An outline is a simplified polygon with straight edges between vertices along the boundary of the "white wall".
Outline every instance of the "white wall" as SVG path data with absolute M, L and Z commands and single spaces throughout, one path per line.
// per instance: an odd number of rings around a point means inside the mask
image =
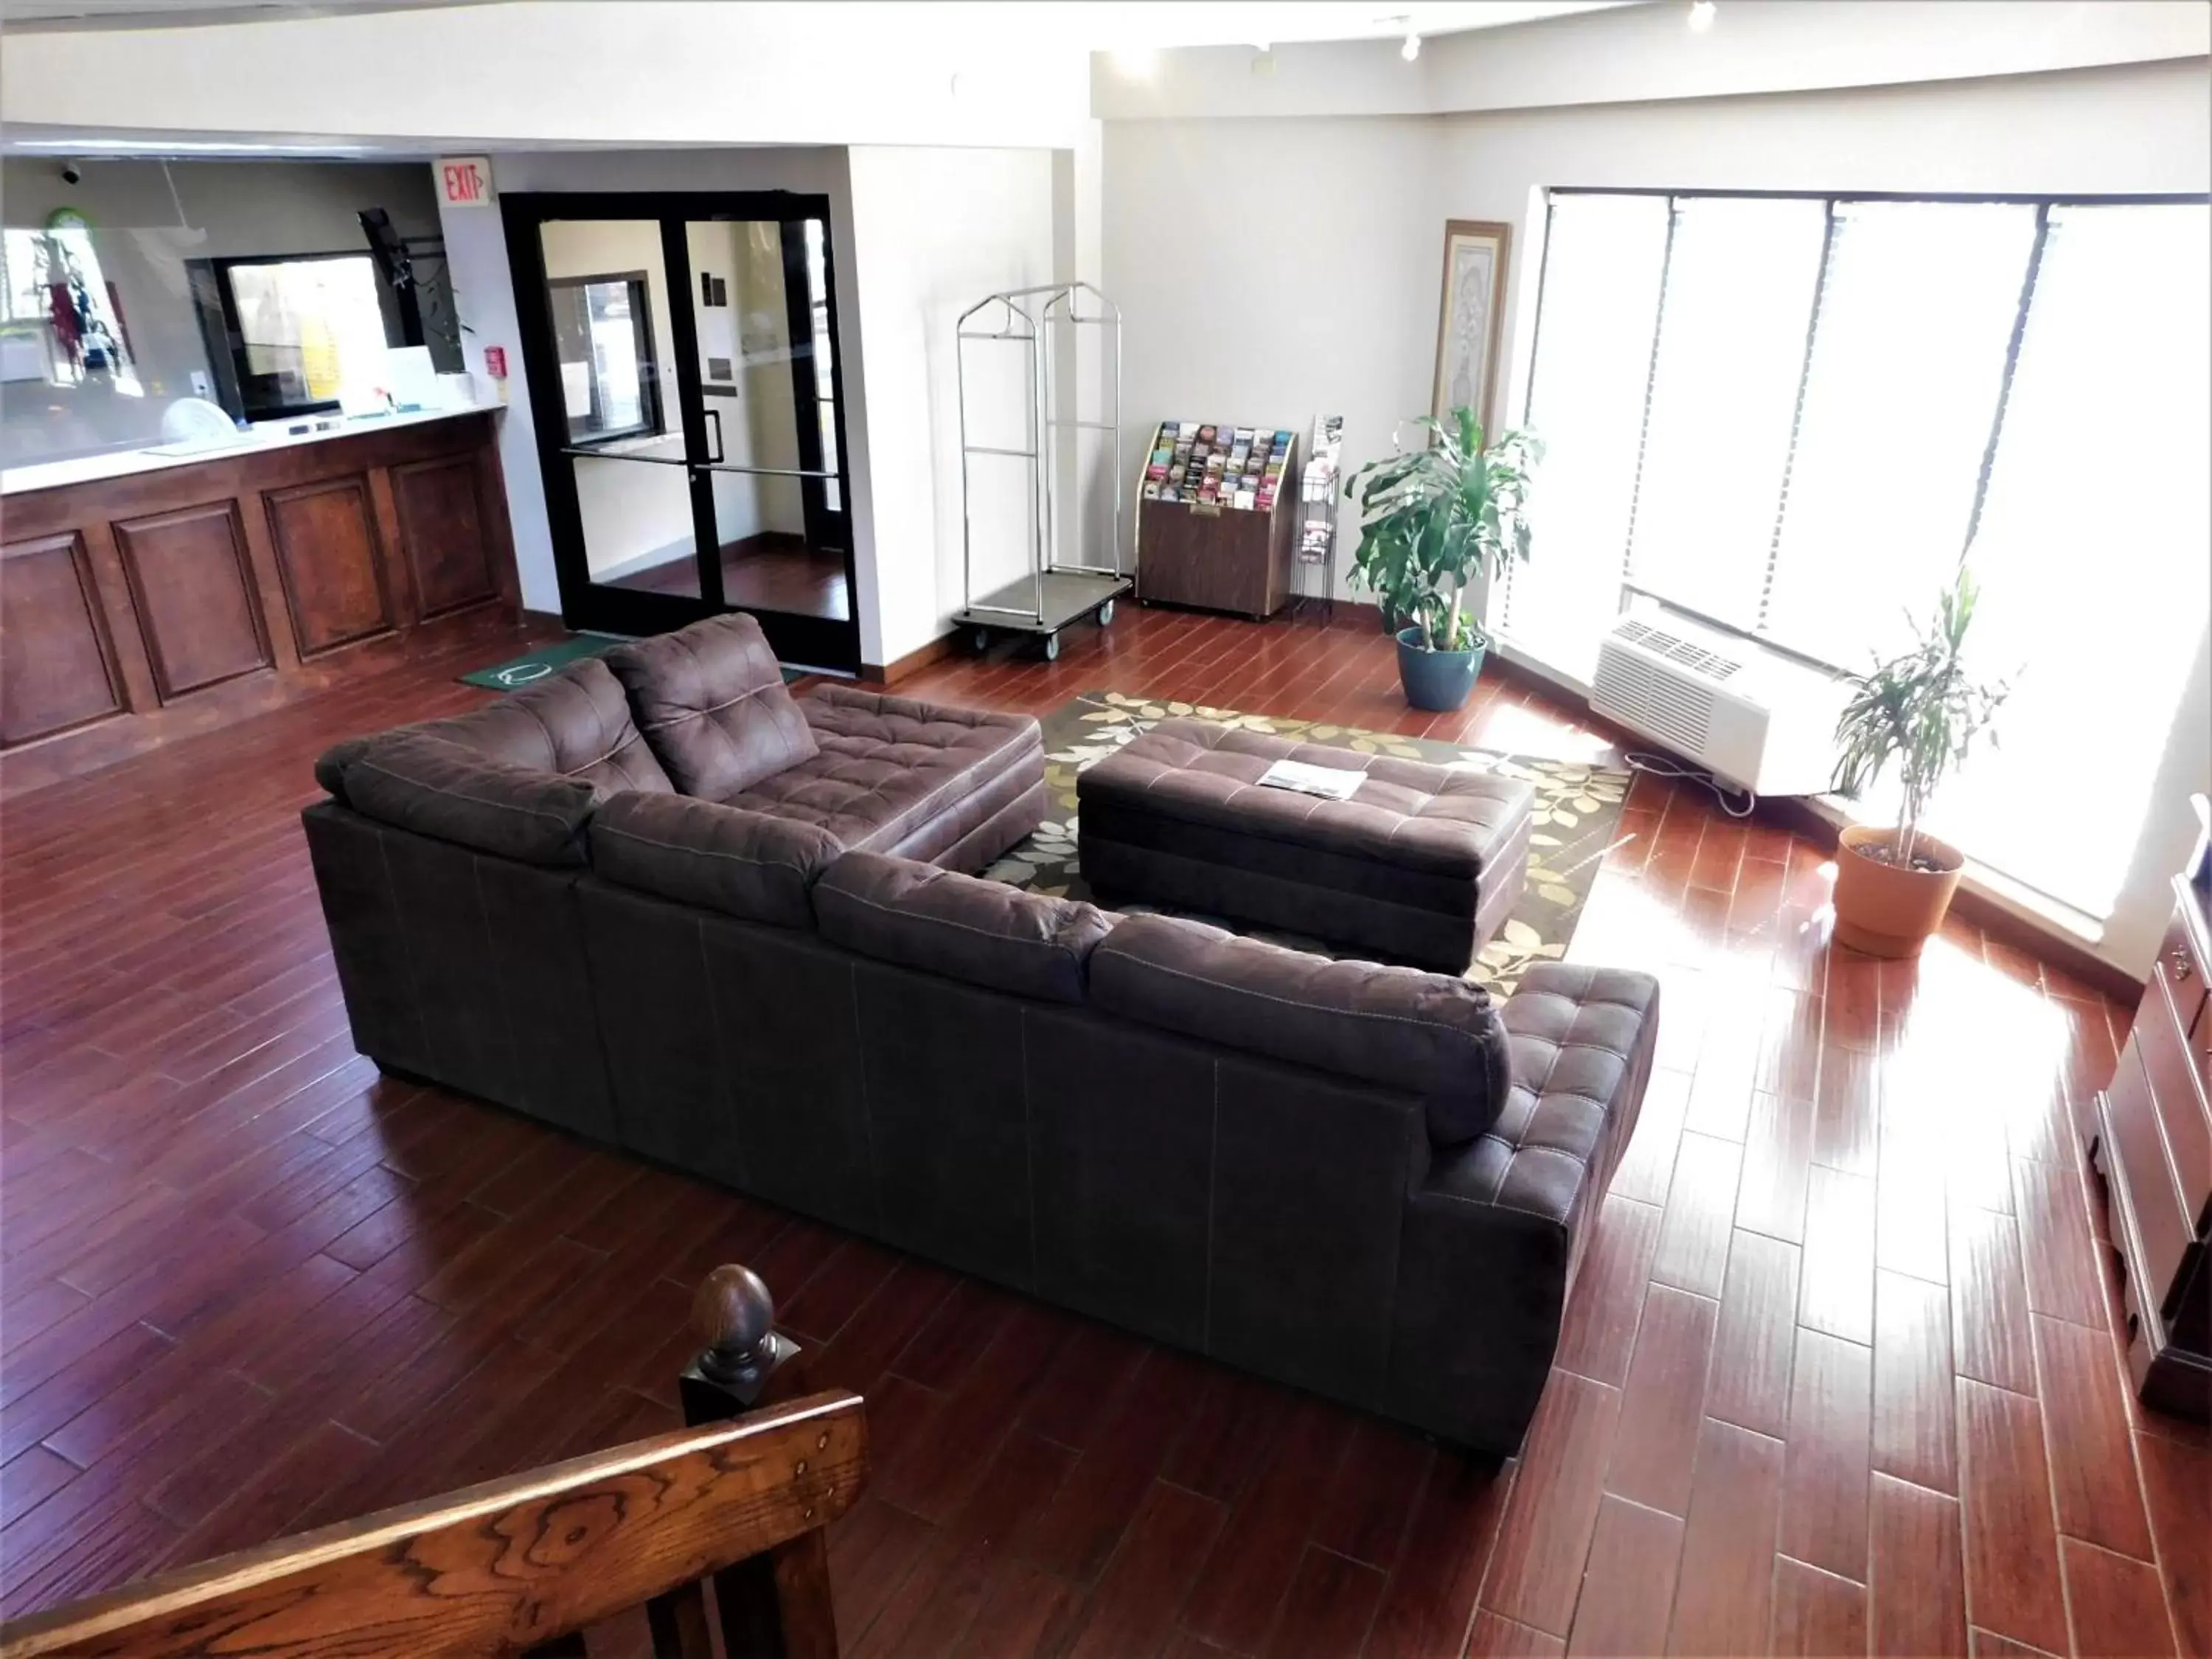
M 2212 7 L 2170 0 L 1726 0 L 1709 31 L 1691 31 L 1682 0 L 1667 0 L 1428 39 L 1414 63 L 1402 60 L 1398 39 L 1277 45 L 1263 61 L 1249 46 L 1224 46 L 1165 53 L 1152 72 L 1133 76 L 1105 55 L 1092 63 L 1093 113 L 1105 119 L 1438 114 L 1657 101 L 1942 82 L 2201 57 L 2212 51 Z
M 1305 442 L 1317 413 L 1345 415 L 1346 468 L 1387 453 L 1395 422 L 1425 412 L 1437 331 L 1437 288 L 1442 258 L 1441 133 L 1434 120 L 1416 118 L 1304 121 L 1106 123 L 1103 161 L 1104 291 L 1122 307 L 1124 418 L 1119 478 L 1131 500 L 1153 428 L 1166 417 L 1293 428 Z
M 1054 161 L 1050 151 L 858 148 L 850 152 L 853 211 L 858 232 L 857 261 L 844 320 L 850 334 L 855 318 L 866 344 L 866 424 L 876 532 L 877 603 L 862 608 L 864 660 L 885 665 L 944 634 L 962 602 L 962 497 L 955 323 L 959 313 L 988 293 L 1044 283 L 1054 278 Z M 980 562 L 977 587 L 1016 574 L 1018 554 L 1004 532 L 1011 512 L 1007 474 L 993 491 L 998 514 L 979 503 L 991 544 Z M 1003 368 L 990 392 L 1011 407 L 1021 393 L 1019 370 L 1009 380 Z
M 1308 426 L 1319 411 L 1346 415 L 1346 469 L 1389 451 L 1391 422 L 1426 411 L 1433 370 L 1443 222 L 1449 218 L 1505 220 L 1516 228 L 1504 386 L 1521 383 L 1537 267 L 1528 216 L 1537 189 L 1562 185 L 2044 193 L 2201 192 L 2212 188 L 2212 88 L 2199 59 L 2027 76 L 1777 95 L 1380 119 L 1109 120 L 1105 124 L 1103 231 L 1106 289 L 1125 308 L 1127 410 L 1121 477 L 1135 479 L 1146 422 L 1176 416 Z M 2154 810 L 2127 888 L 2096 949 L 2133 974 L 2147 967 L 2166 915 L 2163 882 L 2185 855 L 2193 830 L 2185 793 L 2212 782 L 2212 729 L 2200 647 L 2198 679 L 2177 715 Z M 1194 210 L 1194 183 L 1227 158 L 1267 156 L 1285 182 L 1283 195 L 1224 192 Z M 1593 31 L 1613 13 L 1540 27 Z
M 10 32 L 0 63 L 0 120 L 92 130 L 301 134 L 380 139 L 403 133 L 476 150 L 538 144 L 1066 144 L 1087 117 L 1088 42 L 1051 6 L 1013 20 L 1001 4 L 918 5 L 867 0 L 827 8 L 808 3 L 692 3 L 688 0 L 517 0 L 512 4 L 447 4 L 175 27 Z

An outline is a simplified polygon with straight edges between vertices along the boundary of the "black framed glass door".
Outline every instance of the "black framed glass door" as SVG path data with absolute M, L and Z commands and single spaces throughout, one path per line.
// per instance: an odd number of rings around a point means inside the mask
M 859 666 L 834 276 L 826 198 L 777 194 L 511 195 L 501 199 L 565 622 L 626 635 L 659 632 L 730 608 L 752 612 L 785 661 L 842 670 Z

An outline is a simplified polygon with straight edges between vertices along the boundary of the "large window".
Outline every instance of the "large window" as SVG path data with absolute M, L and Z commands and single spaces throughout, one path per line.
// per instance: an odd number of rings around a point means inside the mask
M 105 275 L 91 230 L 81 222 L 65 219 L 44 229 L 9 228 L 0 234 L 0 382 L 40 382 L 68 388 L 105 377 L 115 390 L 136 397 L 143 394 L 116 291 Z
M 365 392 L 383 380 L 393 335 L 374 263 L 368 254 L 336 253 L 214 260 L 208 266 L 212 285 L 202 324 L 213 356 L 218 352 L 218 392 L 231 414 L 249 420 L 277 419 L 337 407 L 342 388 L 357 382 Z
M 1964 556 L 1981 582 L 1980 669 L 2015 683 L 1998 738 L 1939 802 L 1939 820 L 1979 860 L 2085 912 L 2105 914 L 2121 878 L 2207 609 L 2207 452 L 2212 452 L 2208 208 L 2193 202 L 1978 202 L 1561 191 L 1552 196 L 1526 418 L 1551 449 L 1534 501 L 1535 554 L 1492 594 L 1492 622 L 1522 651 L 1586 680 L 1600 635 L 1628 593 L 1641 592 L 1829 665 L 1855 669 L 1898 646 Z M 2054 813 L 2052 784 L 2094 755 L 2099 781 L 2094 810 Z
M 658 377 L 651 325 L 647 274 L 642 271 L 613 275 L 549 278 L 549 298 L 571 443 L 586 445 L 660 432 Z

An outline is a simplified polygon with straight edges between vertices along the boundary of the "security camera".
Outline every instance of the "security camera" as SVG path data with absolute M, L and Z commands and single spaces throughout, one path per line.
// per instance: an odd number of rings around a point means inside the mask
M 74 186 L 82 181 L 83 174 L 82 163 L 75 161 L 66 161 L 62 164 L 61 175 L 65 183 Z

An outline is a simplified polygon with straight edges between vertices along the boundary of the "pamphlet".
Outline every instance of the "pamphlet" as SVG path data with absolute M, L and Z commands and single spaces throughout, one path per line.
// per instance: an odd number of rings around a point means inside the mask
M 1286 428 L 1259 428 L 1209 425 L 1187 421 L 1163 421 L 1158 428 L 1147 461 L 1144 482 L 1158 489 L 1144 490 L 1144 499 L 1270 514 L 1285 486 L 1294 434 Z
M 1335 800 L 1349 800 L 1366 778 L 1364 771 L 1328 768 L 1284 759 L 1274 762 L 1258 781 L 1261 785 Z

